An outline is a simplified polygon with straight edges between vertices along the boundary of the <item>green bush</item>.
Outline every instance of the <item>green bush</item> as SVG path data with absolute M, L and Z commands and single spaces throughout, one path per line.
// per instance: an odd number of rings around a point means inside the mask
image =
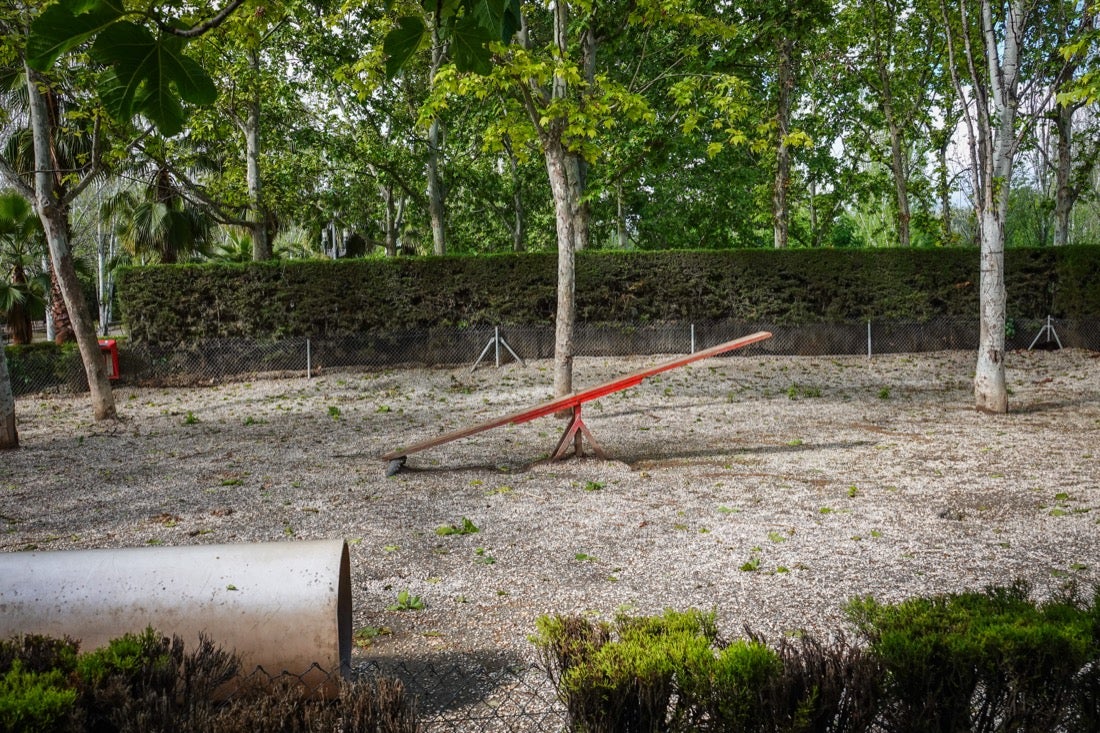
M 70 730 L 74 724 L 75 703 L 77 698 L 77 691 L 71 687 L 62 671 L 57 669 L 41 672 L 25 669 L 22 661 L 16 658 L 9 669 L 0 678 L 0 730 L 13 733 L 41 733 Z
M 614 624 L 596 623 L 577 617 L 542 617 L 538 623 L 538 633 L 533 639 L 566 704 L 573 731 L 686 731 L 690 730 L 745 731 L 767 730 L 771 719 L 765 704 L 771 684 L 780 677 L 781 664 L 777 654 L 759 641 L 739 641 L 718 647 L 714 613 L 680 612 L 668 610 L 661 617 L 618 617 Z
M 239 659 L 204 639 L 188 653 L 179 637 L 167 638 L 150 629 L 112 640 L 108 646 L 79 656 L 74 641 L 27 636 L 0 642 L 0 732 L 61 731 L 68 733 L 133 733 L 159 731 L 186 733 L 247 733 L 253 731 L 280 731 L 288 733 L 322 730 L 367 730 L 382 733 L 411 733 L 420 729 L 400 683 L 385 679 L 339 684 L 339 700 L 305 701 L 295 680 L 283 679 L 272 683 L 262 674 L 240 677 Z M 232 681 L 236 688 L 225 687 Z
M 706 731 L 800 733 L 863 733 L 871 731 L 900 731 L 906 733 L 996 733 L 1100 730 L 1100 590 L 1084 600 L 1074 587 L 1040 604 L 1031 600 L 1025 583 L 884 605 L 870 598 L 852 600 L 847 611 L 866 643 L 853 645 L 840 634 L 828 645 L 805 635 L 770 646 L 756 635 L 730 642 L 719 639 L 713 614 L 667 611 L 659 617 L 619 617 L 611 624 L 578 617 L 542 617 L 533 640 L 567 709 L 571 731 Z
M 958 731 L 1057 731 L 1070 718 L 1096 715 L 1078 695 L 1087 671 L 1100 661 L 1096 606 L 1083 603 L 1073 592 L 1040 604 L 1030 601 L 1027 584 L 1019 583 L 1008 587 L 993 587 L 983 591 L 911 599 L 895 605 L 882 605 L 871 599 L 854 600 L 847 610 L 886 671 L 887 693 L 892 703 L 883 712 L 889 724 L 908 731 L 935 733 Z

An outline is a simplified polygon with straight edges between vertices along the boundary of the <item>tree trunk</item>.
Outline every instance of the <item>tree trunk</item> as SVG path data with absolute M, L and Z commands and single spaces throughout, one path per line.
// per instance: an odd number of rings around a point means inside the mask
M 443 255 L 447 252 L 445 224 L 444 186 L 440 169 L 440 154 L 443 133 L 438 118 L 433 117 L 428 134 L 427 188 L 433 244 L 433 254 Z M 438 19 L 432 24 L 432 59 L 430 73 L 431 83 L 434 87 L 434 79 L 444 59 L 446 50 L 439 37 Z
M 889 129 L 891 149 L 891 167 L 894 179 L 897 215 L 897 226 L 898 242 L 901 247 L 907 248 L 911 246 L 911 231 L 910 227 L 911 211 L 908 196 L 907 182 L 908 178 L 908 162 L 906 157 L 899 127 L 893 116 L 892 109 L 888 103 L 884 103 Z
M 569 177 L 569 164 L 562 140 L 565 124 L 563 119 L 552 119 L 540 135 L 555 207 L 555 218 L 558 254 L 557 291 L 557 305 L 555 321 L 554 396 L 563 396 L 572 392 L 572 370 L 574 354 L 575 296 L 575 247 L 577 234 L 575 230 L 574 190 Z M 568 1 L 558 0 L 554 5 L 554 43 L 563 59 L 568 52 Z M 568 92 L 567 80 L 556 73 L 552 81 L 551 96 L 553 100 L 565 99 Z
M 1068 245 L 1072 210 L 1079 192 L 1072 184 L 1073 161 L 1072 156 L 1072 126 L 1074 109 L 1070 106 L 1058 103 L 1055 110 L 1055 123 L 1057 135 L 1056 180 L 1055 205 L 1055 217 L 1054 246 Z
M 11 334 L 12 344 L 23 345 L 31 343 L 33 335 L 33 327 L 31 317 L 24 302 L 14 302 L 7 314 L 7 324 Z M 24 267 L 17 262 L 12 271 L 10 280 L 12 285 L 18 288 L 26 286 L 28 281 Z
M 974 381 L 976 409 L 994 413 L 1007 413 L 1007 391 L 1005 369 L 1006 296 L 1004 274 L 1004 229 L 1016 146 L 1020 44 L 1024 34 L 1025 12 L 1023 0 L 1013 0 L 1008 9 L 1003 38 L 998 39 L 990 0 L 982 0 L 981 6 L 984 55 L 993 105 L 990 111 L 987 99 L 979 100 L 978 108 L 980 137 L 978 158 L 980 162 L 978 210 L 981 259 L 980 286 L 980 337 Z
M 250 231 L 252 238 L 254 261 L 272 260 L 273 252 L 268 232 L 266 211 L 263 201 L 262 181 L 259 161 L 261 146 L 261 101 L 258 92 L 253 92 L 254 97 L 246 103 L 246 115 L 243 124 L 246 146 L 246 181 L 248 190 Z M 254 72 L 258 72 L 260 66 L 258 53 L 251 51 L 249 62 Z
M 518 167 L 518 161 L 512 149 L 510 139 L 506 133 L 503 141 L 508 157 L 509 166 L 512 178 L 511 183 L 513 207 L 512 246 L 513 252 L 521 252 L 525 250 L 525 213 Z
M 427 169 L 429 209 L 433 243 L 433 254 L 438 255 L 446 255 L 444 192 L 439 163 L 441 138 L 441 127 L 438 119 L 433 119 L 429 129 L 429 148 Z
M 0 330 L 0 450 L 17 449 L 19 445 L 17 430 L 14 398 L 7 361 L 3 334 Z
M 76 337 L 66 300 L 62 295 L 60 278 L 57 272 L 57 266 L 51 248 L 49 265 L 50 273 L 50 301 L 49 306 L 52 317 L 53 329 L 53 341 L 58 345 L 74 341 Z
M 35 166 L 35 207 L 45 231 L 55 275 L 54 281 L 68 310 L 69 318 L 87 375 L 95 420 L 117 419 L 115 403 L 91 317 L 75 269 L 69 239 L 68 208 L 57 194 L 51 161 L 52 135 L 40 76 L 27 67 L 26 71 L 30 118 L 34 144 Z
M 575 289 L 575 260 L 573 247 L 575 242 L 574 219 L 570 186 L 567 174 L 566 155 L 559 138 L 545 145 L 545 159 L 555 207 L 555 218 L 558 255 L 557 286 L 557 306 L 555 320 L 554 391 L 556 398 L 572 392 L 572 369 L 574 357 Z
M 987 209 L 981 213 L 979 225 L 981 244 L 980 267 L 980 327 L 979 346 L 974 381 L 976 407 L 980 410 L 993 413 L 1005 413 L 1007 409 L 1007 391 L 1004 360 L 1005 352 L 1006 296 L 1004 274 L 1004 223 L 994 210 Z
M 788 141 L 791 113 L 791 100 L 795 79 L 794 42 L 787 37 L 780 41 L 777 74 L 777 128 L 776 167 L 772 207 L 775 248 L 787 248 L 789 243 L 789 200 L 791 159 Z
M 384 202 L 384 219 L 383 223 L 384 233 L 384 246 L 387 257 L 396 257 L 398 246 L 396 228 L 396 206 L 394 200 L 394 193 L 392 184 L 387 184 L 381 187 L 381 191 Z
M 618 248 L 624 250 L 629 247 L 629 242 L 626 222 L 625 205 L 622 180 L 620 179 L 616 185 L 616 239 Z
M 937 130 L 934 135 L 936 154 L 936 188 L 940 209 L 940 230 L 939 245 L 948 246 L 952 244 L 954 240 L 952 218 L 953 211 L 951 199 L 950 175 L 947 158 L 947 154 L 952 137 L 946 130 L 942 131 Z

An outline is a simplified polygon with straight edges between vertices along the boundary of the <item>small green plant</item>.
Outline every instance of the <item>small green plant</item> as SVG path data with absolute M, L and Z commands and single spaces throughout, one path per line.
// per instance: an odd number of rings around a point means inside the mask
M 591 480 L 586 482 L 583 490 L 590 492 L 601 491 L 604 487 L 604 482 L 592 481 Z
M 761 558 L 757 555 L 754 554 L 744 563 L 740 566 L 740 570 L 746 572 L 753 572 L 759 570 L 761 563 Z
M 339 407 L 334 405 L 330 405 L 327 409 L 329 417 L 335 421 L 340 420 L 341 416 L 341 411 Z
M 883 387 L 878 391 L 877 395 L 880 400 L 886 400 L 890 399 L 891 393 L 889 387 Z
M 188 411 L 184 417 L 183 424 L 188 426 L 195 425 L 201 421 L 196 417 L 192 411 Z
M 474 525 L 472 521 L 466 517 L 462 517 L 461 524 L 457 524 L 442 525 L 436 528 L 435 532 L 438 536 L 467 535 L 476 533 L 480 531 L 478 527 Z
M 821 397 L 821 392 L 819 388 L 815 387 L 805 387 L 795 384 L 788 388 L 786 392 L 788 399 L 795 400 L 802 398 L 817 398 Z
M 387 610 L 392 611 L 415 611 L 425 609 L 425 604 L 422 598 L 416 595 L 411 594 L 408 590 L 404 589 L 398 593 L 395 603 L 387 606 Z
M 358 648 L 366 648 L 372 645 L 375 639 L 381 636 L 392 634 L 392 630 L 388 627 L 384 626 L 374 627 L 376 626 L 367 626 L 356 630 L 353 636 L 353 643 Z
M 479 547 L 475 549 L 475 563 L 486 565 L 491 565 L 496 563 L 496 559 L 488 554 L 485 548 Z
M 769 540 L 774 543 L 781 543 L 786 541 L 787 537 L 781 533 L 776 531 L 769 531 L 768 536 Z
M 596 562 L 599 560 L 594 556 L 582 552 L 580 553 L 576 553 L 574 557 L 577 561 L 584 562 Z
M 847 490 L 847 495 L 851 498 L 855 498 L 859 493 L 859 489 L 854 485 L 850 485 Z
M 387 405 L 379 405 L 376 409 L 376 413 L 388 413 L 392 411 L 391 407 Z

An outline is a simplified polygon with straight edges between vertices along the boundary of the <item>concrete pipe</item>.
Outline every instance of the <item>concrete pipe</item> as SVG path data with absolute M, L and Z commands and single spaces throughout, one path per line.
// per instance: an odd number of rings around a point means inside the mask
M 83 651 L 104 646 L 112 639 L 150 627 L 165 635 L 180 635 L 189 650 L 197 644 L 200 633 L 240 657 L 245 676 L 260 666 L 270 677 L 287 674 L 300 678 L 307 692 L 320 696 L 330 696 L 350 670 L 351 640 L 351 607 L 349 553 L 345 541 L 339 540 L 41 552 L 0 553 L 0 638 L 31 633 L 78 639 Z

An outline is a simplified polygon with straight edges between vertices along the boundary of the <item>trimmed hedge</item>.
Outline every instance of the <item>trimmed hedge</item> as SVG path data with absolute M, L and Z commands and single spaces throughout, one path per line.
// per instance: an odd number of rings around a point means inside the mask
M 124 318 L 136 343 L 173 343 L 214 337 L 320 337 L 443 326 L 510 325 L 550 322 L 556 307 L 556 255 L 552 253 L 513 254 L 329 261 L 274 261 L 261 263 L 181 265 L 127 269 L 119 275 L 118 292 Z M 973 316 L 978 312 L 978 251 L 972 248 L 895 250 L 763 250 L 628 252 L 584 251 L 577 256 L 577 319 L 583 322 L 600 323 L 729 319 L 785 325 L 812 322 L 858 322 L 872 319 L 926 320 L 936 316 Z M 1100 247 L 1009 249 L 1006 261 L 1010 318 L 1076 317 L 1100 315 Z

